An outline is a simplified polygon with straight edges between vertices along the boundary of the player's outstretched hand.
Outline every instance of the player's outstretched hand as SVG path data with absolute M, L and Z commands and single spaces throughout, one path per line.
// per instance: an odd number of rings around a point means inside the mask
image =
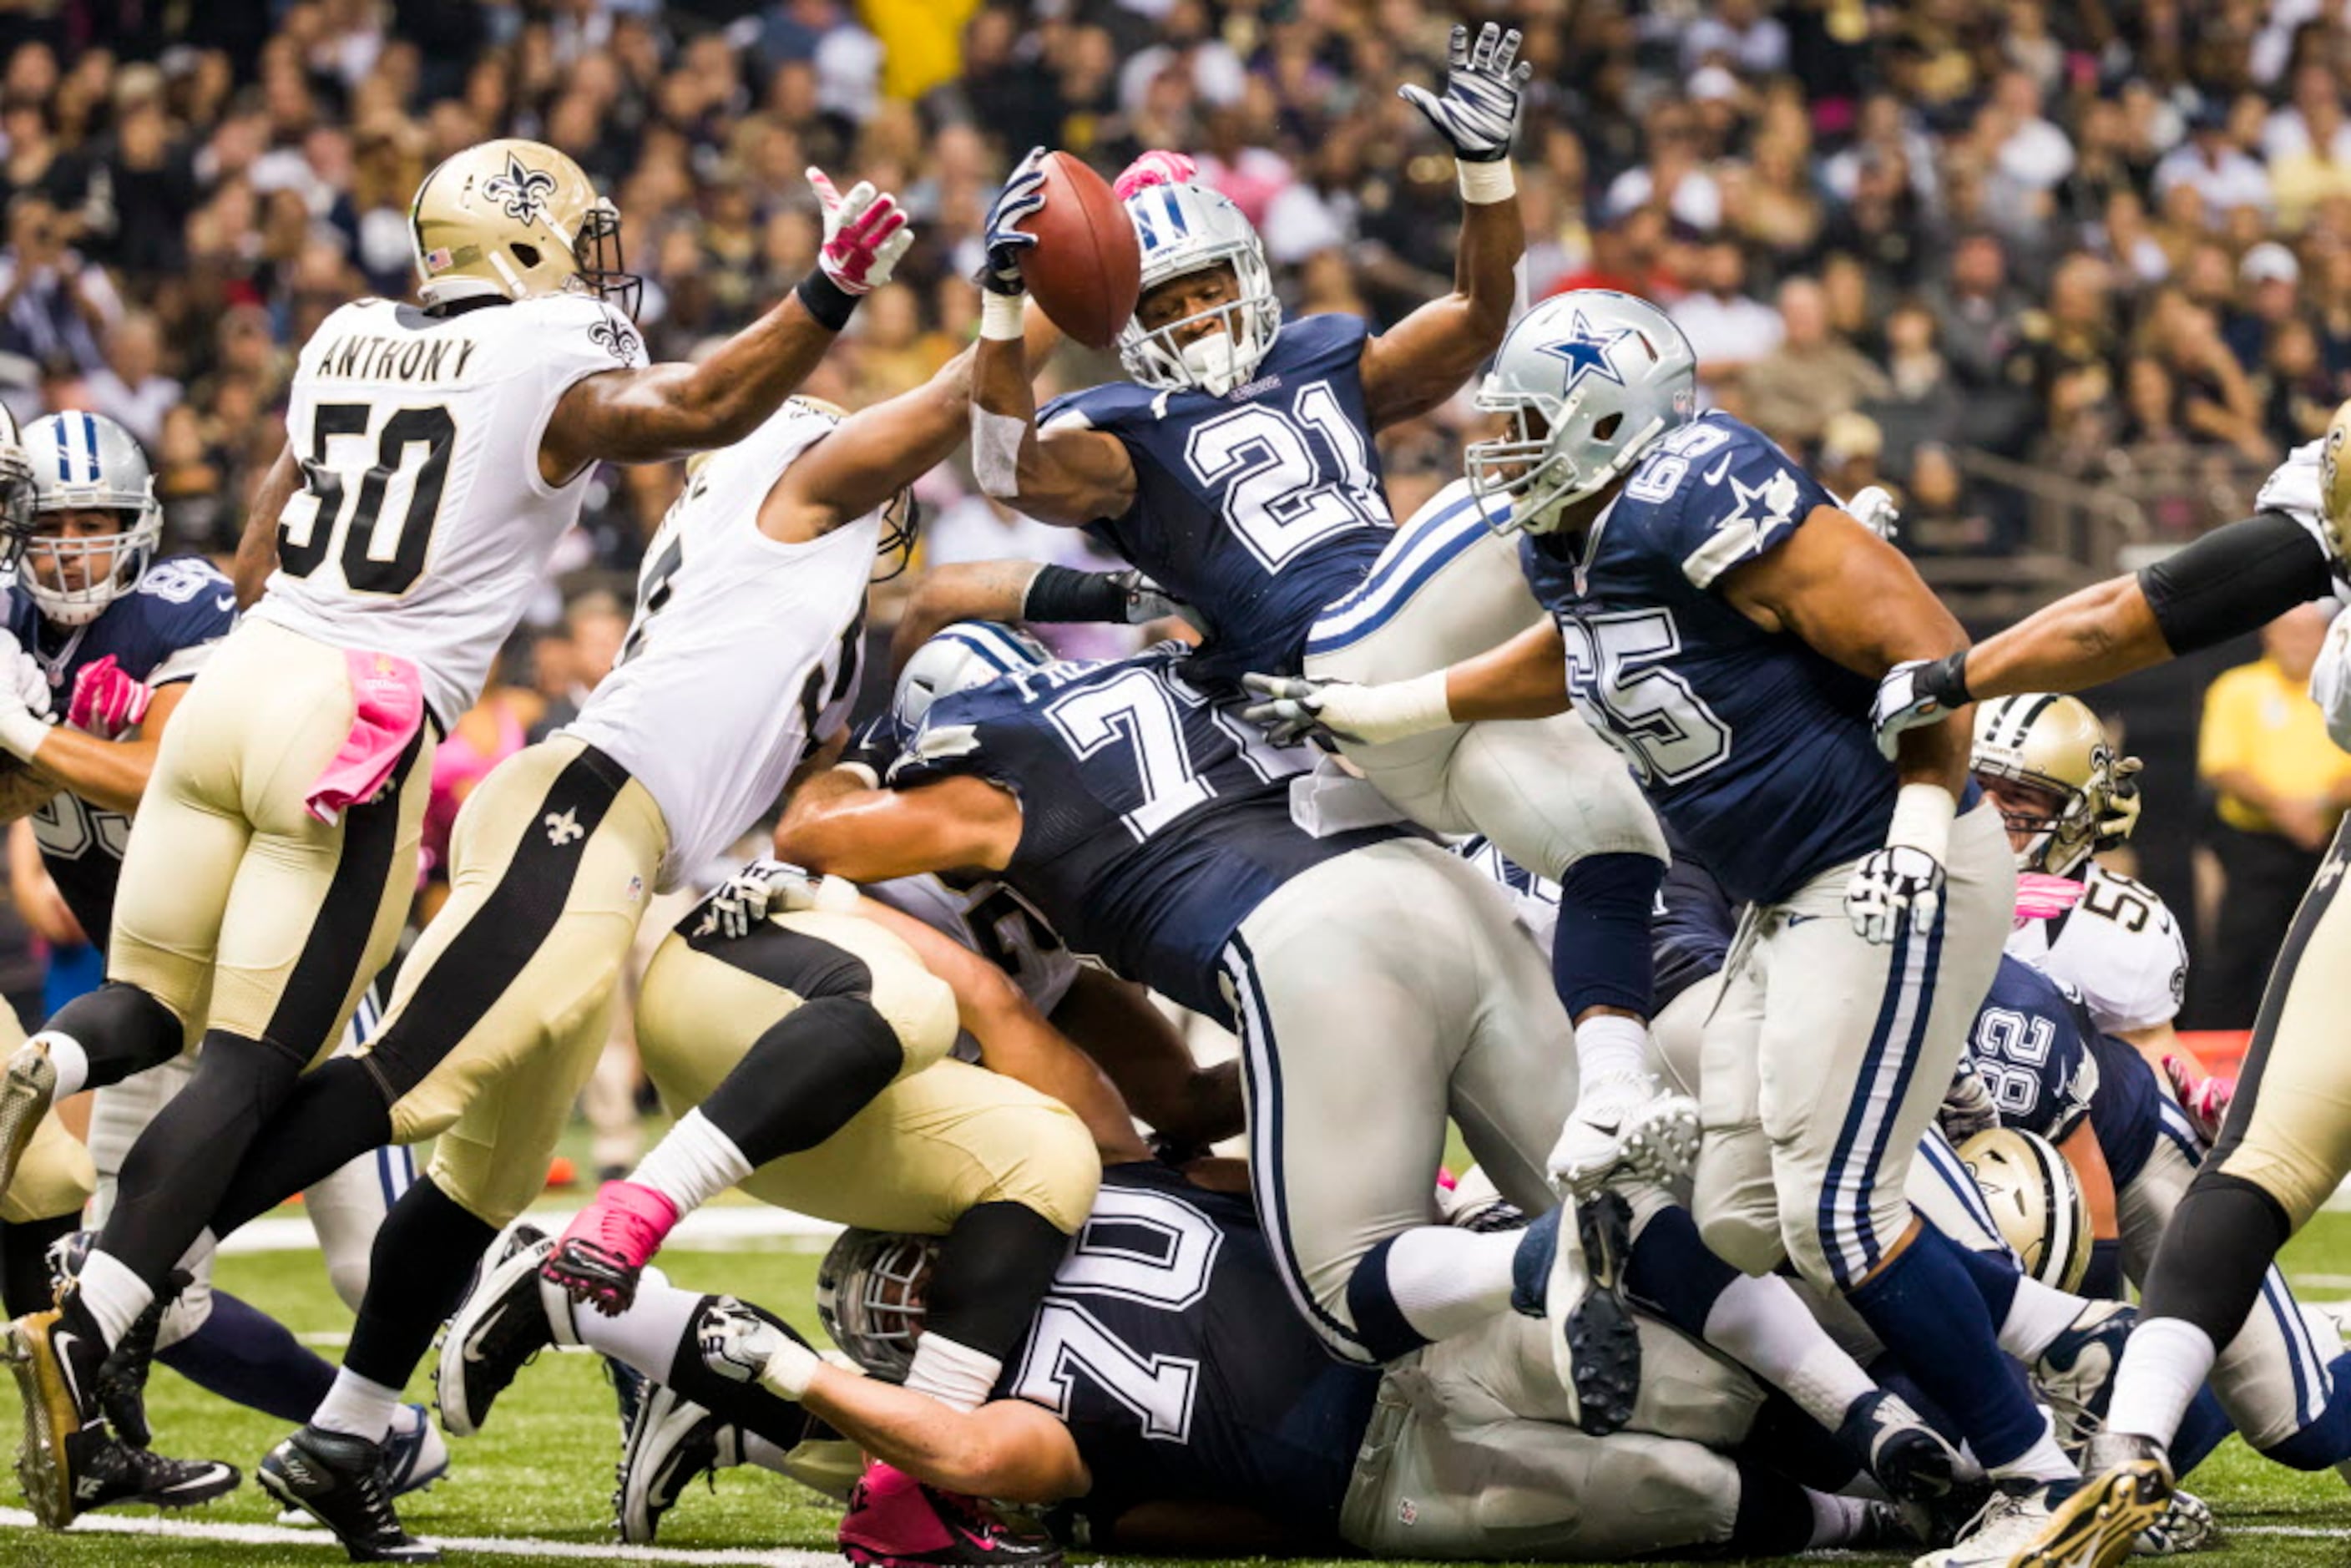
M 1899 507 L 1891 493 L 1883 486 L 1870 486 L 1855 494 L 1844 505 L 1845 512 L 1882 539 L 1891 540 L 1896 536 L 1899 518 Z
M 854 908 L 859 894 L 853 884 L 838 878 L 821 875 L 789 862 L 763 858 L 751 862 L 718 887 L 705 903 L 703 919 L 695 925 L 694 936 L 741 939 L 772 915 L 810 910 L 842 912 Z
M 1019 267 L 1021 253 L 1036 246 L 1036 236 L 1018 227 L 1020 221 L 1042 210 L 1046 202 L 1044 162 L 1049 152 L 1042 146 L 1032 148 L 1010 173 L 987 216 L 984 231 L 985 261 L 979 279 L 982 287 L 993 293 L 1014 298 L 1025 292 L 1026 285 Z
M 1451 35 L 1447 79 L 1441 96 L 1412 85 L 1399 87 L 1398 93 L 1427 117 L 1464 162 L 1497 162 L 1509 156 L 1520 113 L 1523 87 L 1531 75 L 1531 64 L 1517 59 L 1522 34 L 1489 21 L 1480 30 L 1473 47 L 1468 26 L 1457 24 Z
M 1926 851 L 1908 845 L 1887 845 L 1866 855 L 1851 876 L 1844 898 L 1845 912 L 1856 933 L 1872 945 L 1890 944 L 1906 916 L 1913 925 L 1930 923 L 1938 912 L 1945 883 L 1945 867 Z
M 1882 679 L 1873 704 L 1872 721 L 1880 752 L 1890 761 L 1897 757 L 1899 736 L 1903 731 L 1944 719 L 1951 709 L 1967 702 L 1964 693 L 1951 689 L 1959 673 L 1953 661 L 1964 659 L 1964 652 L 1947 659 L 1907 661 L 1894 665 Z
M 878 192 L 872 183 L 861 180 L 844 196 L 820 168 L 811 167 L 804 172 L 820 204 L 823 231 L 819 264 L 829 278 L 845 293 L 860 297 L 889 281 L 895 266 L 914 242 L 905 214 L 893 195 Z
M 2101 852 L 2117 848 L 2132 837 L 2139 820 L 2144 800 L 2137 777 L 2144 768 L 2143 759 L 2129 756 L 2117 761 L 2111 769 L 2111 780 L 2105 805 L 2095 823 L 2095 851 Z

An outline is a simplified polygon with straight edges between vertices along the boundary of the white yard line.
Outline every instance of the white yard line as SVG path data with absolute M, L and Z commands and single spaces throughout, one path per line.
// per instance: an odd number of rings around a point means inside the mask
M 519 1538 L 428 1537 L 444 1551 L 558 1561 L 664 1563 L 697 1565 L 747 1565 L 751 1568 L 835 1568 L 842 1561 L 836 1553 L 794 1549 L 731 1549 L 700 1550 Z M 329 1531 L 268 1525 L 211 1523 L 173 1519 L 97 1514 L 78 1520 L 70 1533 L 152 1537 L 256 1546 L 308 1546 L 340 1550 Z M 0 1529 L 36 1529 L 34 1516 L 22 1509 L 0 1508 Z
M 2228 1536 L 2247 1535 L 2304 1539 L 2334 1540 L 2351 1539 L 2351 1531 L 2312 1527 L 2276 1525 L 2233 1525 L 2227 1522 L 2224 1516 L 2221 1524 L 2222 1540 L 2220 1544 L 2225 1550 Z
M 664 1246 L 671 1250 L 744 1250 L 820 1251 L 829 1245 L 841 1227 L 762 1205 L 727 1204 L 704 1207 L 686 1217 L 670 1234 Z M 224 1254 L 316 1250 L 318 1242 L 308 1218 L 283 1216 L 254 1220 L 231 1236 L 218 1249 Z M 578 1211 L 577 1207 L 535 1211 L 529 1217 L 551 1234 L 559 1233 Z

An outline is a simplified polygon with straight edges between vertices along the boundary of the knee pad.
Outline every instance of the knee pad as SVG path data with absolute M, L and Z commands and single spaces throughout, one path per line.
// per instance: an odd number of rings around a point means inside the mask
M 1770 1169 L 1769 1146 L 1758 1125 L 1708 1130 L 1695 1175 L 1691 1209 L 1708 1249 L 1745 1274 L 1757 1277 L 1773 1272 L 1787 1257 L 1776 1194 Z
M 89 1086 L 105 1086 L 160 1064 L 182 1053 L 200 1031 L 201 1019 L 185 1020 L 157 998 L 136 985 L 110 980 L 65 1006 L 42 1031 L 68 1035 L 82 1046 L 90 1061 Z

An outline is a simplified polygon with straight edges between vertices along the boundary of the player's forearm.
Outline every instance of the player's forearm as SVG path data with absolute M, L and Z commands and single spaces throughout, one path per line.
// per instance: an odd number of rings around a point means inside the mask
M 1049 501 L 1050 467 L 1037 430 L 1037 411 L 1024 340 L 1019 335 L 989 338 L 984 333 L 976 348 L 971 378 L 970 430 L 974 475 L 984 495 L 1028 511 Z M 983 302 L 1001 311 L 1012 308 L 1000 297 L 987 296 Z
M 290 444 L 284 448 L 254 491 L 231 569 L 239 609 L 247 607 L 260 598 L 266 580 L 277 566 L 277 535 L 282 514 L 299 485 L 299 471 Z
M 1956 710 L 1946 719 L 1903 732 L 1896 762 L 1897 777 L 1903 786 L 1924 784 L 1945 789 L 1956 802 L 1964 789 L 1968 776 L 1972 730 L 1972 706 Z
M 1004 560 L 956 563 L 933 569 L 910 598 L 892 638 L 891 668 L 899 671 L 924 643 L 947 626 L 962 621 L 1007 621 L 1019 618 L 1029 587 L 1041 568 L 1038 561 Z
M 825 1364 L 811 1375 L 802 1404 L 872 1456 L 928 1484 L 959 1493 L 1027 1502 L 1050 1502 L 1059 1497 L 1023 1496 L 1006 1489 L 1023 1480 L 998 1463 L 984 1422 L 927 1396 Z
M 37 769 L 65 789 L 100 808 L 127 814 L 135 812 L 152 769 L 160 742 L 158 737 L 110 742 L 59 725 L 51 728 L 31 758 Z
M 1479 346 L 1474 359 L 1480 361 L 1499 348 L 1506 333 L 1517 294 L 1516 268 L 1526 249 L 1525 225 L 1519 198 L 1514 193 L 1484 203 L 1466 200 L 1456 260 L 1455 291 L 1464 301 L 1463 326 Z M 1484 167 L 1508 169 L 1507 163 Z
M 2037 692 L 2070 693 L 2160 664 L 2173 656 L 2136 577 L 2124 577 L 2081 590 L 1976 645 L 1967 653 L 1962 667 L 1968 695 L 1980 699 Z M 2244 629 L 2250 631 L 2262 622 L 2255 620 Z
M 1557 624 L 1547 620 L 1488 653 L 1455 664 L 1447 672 L 1445 687 L 1447 708 L 1454 723 L 1467 723 L 1492 719 L 1531 719 L 1556 716 L 1571 707 L 1566 681 L 1564 645 Z
M 797 292 L 732 338 L 689 371 L 679 425 L 662 457 L 726 446 L 748 436 L 803 383 L 831 349 L 848 317 L 844 308 L 838 326 L 819 319 Z

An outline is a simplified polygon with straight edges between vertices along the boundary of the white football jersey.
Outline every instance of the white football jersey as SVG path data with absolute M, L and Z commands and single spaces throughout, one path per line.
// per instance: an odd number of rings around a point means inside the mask
M 541 440 L 558 400 L 587 375 L 645 364 L 642 338 L 620 312 L 587 296 L 560 295 L 436 316 L 398 302 L 369 298 L 336 309 L 302 349 L 291 390 L 287 430 L 306 480 L 281 515 L 278 568 L 251 614 L 333 646 L 389 653 L 418 664 L 428 706 L 445 728 L 476 701 L 496 657 L 541 580 L 555 543 L 577 522 L 590 472 L 551 487 L 538 466 Z
M 2058 917 L 2025 922 L 2011 933 L 2005 946 L 2008 953 L 2080 991 L 2098 1029 L 2113 1034 L 2157 1027 L 2175 1018 L 2183 998 L 2189 961 L 2183 933 L 2163 899 L 2143 884 L 2092 862 L 2084 869 L 2082 899 Z
M 793 398 L 744 441 L 701 459 L 646 550 L 635 613 L 619 661 L 565 730 L 613 757 L 650 790 L 668 824 L 671 843 L 660 876 L 664 892 L 737 840 L 774 805 L 810 744 L 844 722 L 861 669 L 866 592 L 881 534 L 879 509 L 808 543 L 784 543 L 761 533 L 757 516 L 789 464 L 838 423 L 832 415 Z
M 1045 921 L 998 881 L 984 878 L 958 886 L 927 873 L 867 885 L 862 890 L 869 896 L 918 920 L 1003 969 L 1039 1012 L 1049 1016 L 1065 996 L 1076 976 L 1079 962 Z
M 2322 709 L 2330 737 L 2337 746 L 2351 751 L 2351 613 L 2338 613 L 2331 623 L 2310 678 L 2310 695 Z

